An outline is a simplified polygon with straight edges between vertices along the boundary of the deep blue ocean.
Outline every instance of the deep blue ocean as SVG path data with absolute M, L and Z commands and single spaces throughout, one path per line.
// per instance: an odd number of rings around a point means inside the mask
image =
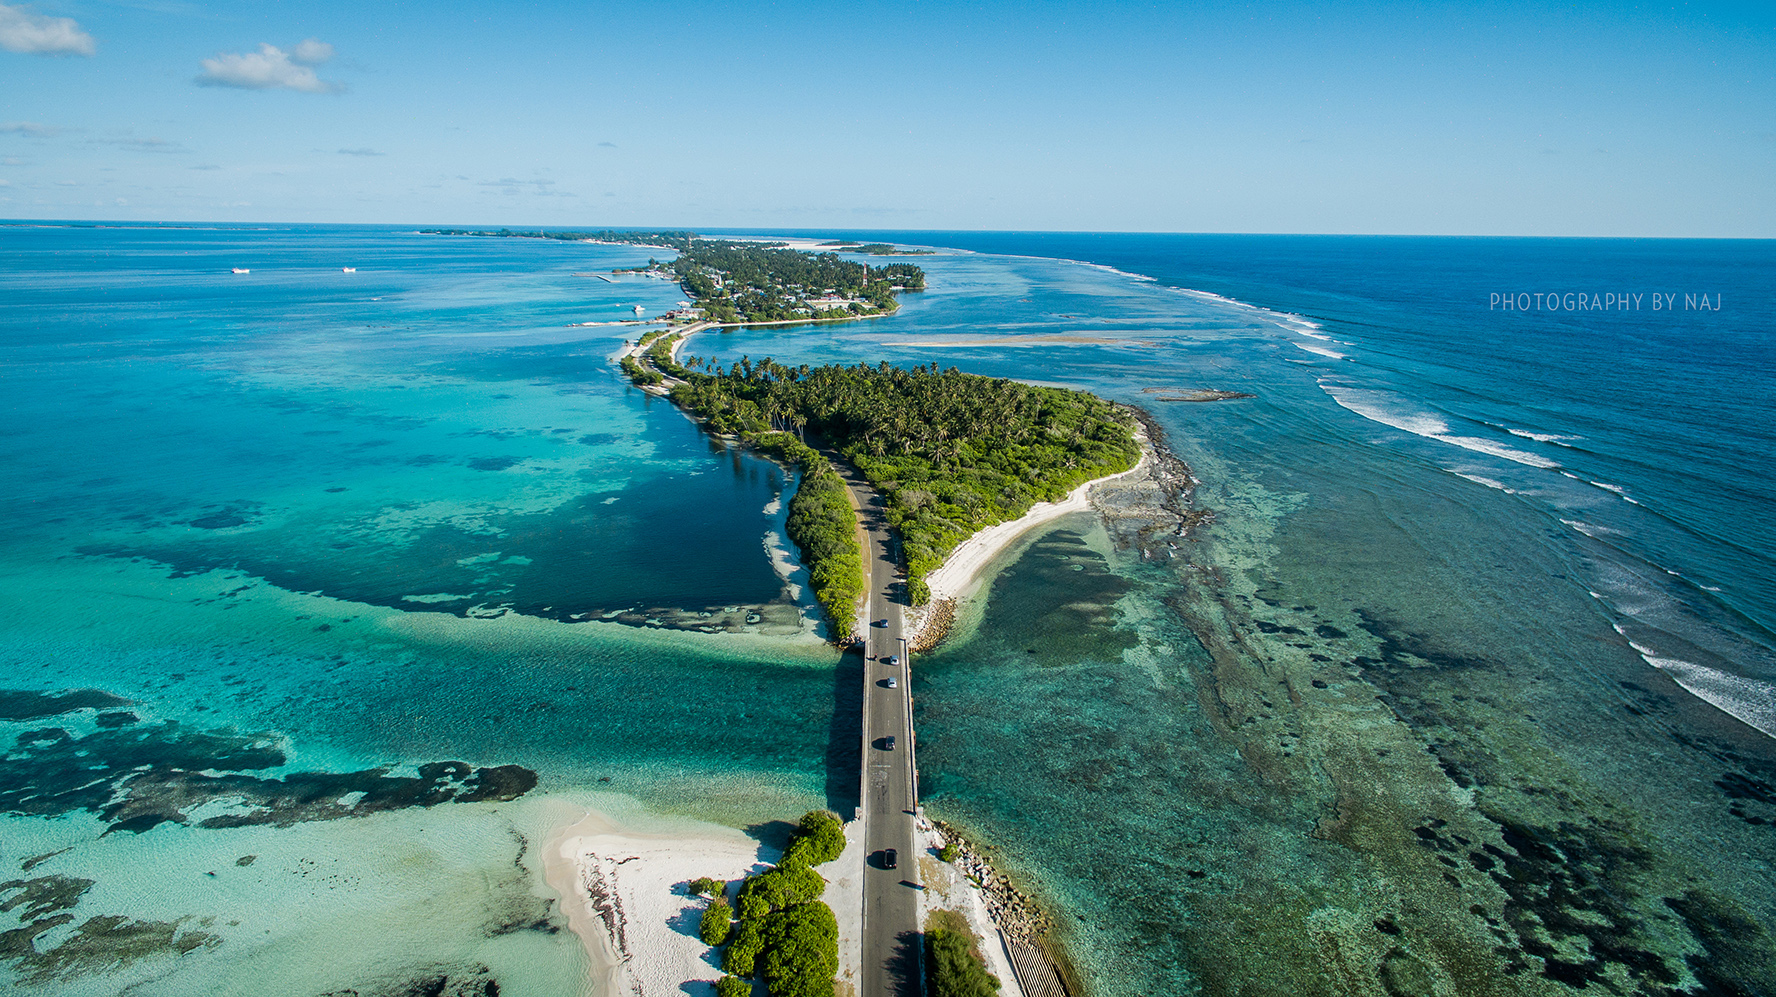
M 850 324 L 708 332 L 687 351 L 721 360 L 923 363 L 1083 388 L 1145 408 L 1198 482 L 1190 500 L 1208 522 L 1172 545 L 1132 544 L 1092 513 L 1068 517 L 1009 551 L 912 676 L 927 810 L 981 840 L 1056 916 L 1058 943 L 1090 994 L 1776 992 L 1776 537 L 1767 514 L 1776 502 L 1776 245 L 1768 242 L 820 231 L 925 248 L 929 287 L 891 317 Z M 431 237 L 391 226 L 0 226 L 1 539 L 0 735 L 16 746 L 0 765 L 7 944 L 0 961 L 21 991 L 51 994 L 389 992 L 442 975 L 497 978 L 506 995 L 581 992 L 587 964 L 534 860 L 535 842 L 589 808 L 634 821 L 689 817 L 744 828 L 847 802 L 846 664 L 822 643 L 780 534 L 790 479 L 776 465 L 727 448 L 621 380 L 610 357 L 635 327 L 588 325 L 671 308 L 682 292 L 661 280 L 577 276 L 646 262 L 649 249 L 540 240 Z

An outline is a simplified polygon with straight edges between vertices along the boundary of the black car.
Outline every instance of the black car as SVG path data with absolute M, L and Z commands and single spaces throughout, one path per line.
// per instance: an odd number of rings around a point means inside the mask
M 893 869 L 897 868 L 897 850 L 893 848 L 889 848 L 884 850 L 882 857 L 884 869 Z
M 885 750 L 891 751 L 895 749 L 896 742 L 896 738 L 894 735 L 890 735 L 885 738 Z

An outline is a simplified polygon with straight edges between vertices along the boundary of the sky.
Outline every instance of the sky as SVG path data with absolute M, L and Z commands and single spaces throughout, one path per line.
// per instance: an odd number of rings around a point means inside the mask
M 1776 4 L 1406 3 L 846 2 L 621 2 L 446 3 L 154 0 L 0 0 L 0 218 L 720 228 L 1240 232 L 1776 238 Z

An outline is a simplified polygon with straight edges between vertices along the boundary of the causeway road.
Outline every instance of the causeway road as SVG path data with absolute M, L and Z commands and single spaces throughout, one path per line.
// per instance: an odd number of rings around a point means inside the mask
M 915 849 L 916 796 L 909 674 L 902 640 L 905 591 L 896 545 L 887 525 L 884 500 L 848 466 L 835 460 L 835 468 L 847 482 L 858 516 L 865 564 L 868 606 L 864 668 L 863 749 L 861 797 L 866 855 L 863 895 L 863 960 L 860 997 L 917 997 L 921 992 L 922 939 L 919 922 L 918 854 Z M 896 868 L 886 868 L 886 852 L 891 849 L 897 854 Z

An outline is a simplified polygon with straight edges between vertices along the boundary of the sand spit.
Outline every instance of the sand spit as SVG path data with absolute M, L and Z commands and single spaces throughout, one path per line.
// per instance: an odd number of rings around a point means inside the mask
M 623 826 L 595 811 L 553 833 L 543 848 L 545 878 L 557 894 L 571 929 L 581 938 L 590 960 L 590 990 L 599 997 L 699 997 L 714 993 L 714 983 L 721 975 L 718 952 L 700 942 L 697 931 L 707 900 L 687 893 L 688 882 L 706 876 L 733 882 L 770 867 L 781 853 L 733 828 L 687 820 L 649 832 Z M 837 912 L 840 928 L 840 981 L 855 983 L 861 960 L 860 919 L 850 914 L 862 908 L 863 849 L 857 844 L 862 828 L 854 821 L 846 825 L 847 849 L 840 858 L 816 869 L 829 882 L 823 900 Z

